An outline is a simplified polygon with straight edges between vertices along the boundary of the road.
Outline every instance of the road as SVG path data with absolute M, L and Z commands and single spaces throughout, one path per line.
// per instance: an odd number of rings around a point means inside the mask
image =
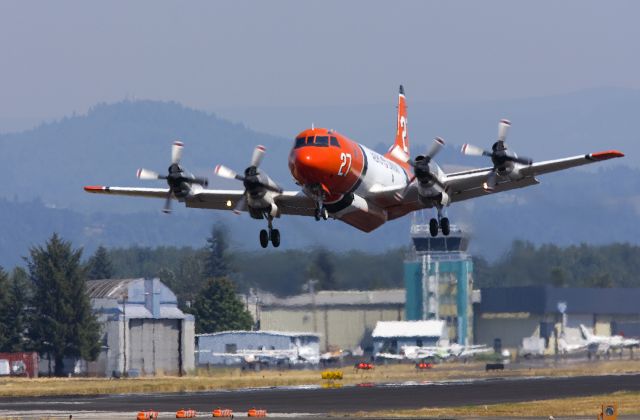
M 53 411 L 59 412 L 89 411 L 110 412 L 132 412 L 142 409 L 152 408 L 160 411 L 171 412 L 183 407 L 193 408 L 199 411 L 208 412 L 217 407 L 228 407 L 237 412 L 246 412 L 249 408 L 256 407 L 279 413 L 314 413 L 347 412 L 395 409 L 408 409 L 426 407 L 444 407 L 475 404 L 487 404 L 592 395 L 625 390 L 640 391 L 640 374 L 627 375 L 591 376 L 558 378 L 510 378 L 485 380 L 441 382 L 418 384 L 412 383 L 369 386 L 353 386 L 329 389 L 317 388 L 282 388 L 162 394 L 45 397 L 29 398 L 0 398 L 0 413 L 27 413 Z

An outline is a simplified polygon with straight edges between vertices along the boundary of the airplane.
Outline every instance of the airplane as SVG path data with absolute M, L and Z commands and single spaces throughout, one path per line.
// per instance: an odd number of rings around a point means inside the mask
M 580 324 L 580 330 L 583 337 L 586 341 L 586 345 L 590 348 L 597 348 L 598 350 L 606 352 L 610 349 L 615 349 L 634 348 L 640 347 L 640 340 L 627 338 L 620 335 L 607 336 L 595 335 L 588 330 L 583 324 Z
M 260 230 L 259 239 L 261 247 L 266 248 L 270 242 L 275 248 L 281 244 L 280 230 L 273 228 L 274 220 L 284 215 L 297 215 L 313 217 L 317 220 L 337 219 L 365 232 L 370 232 L 387 222 L 424 208 L 434 208 L 436 213 L 429 223 L 430 234 L 435 237 L 440 232 L 446 237 L 450 232 L 450 223 L 445 210 L 453 203 L 495 193 L 539 184 L 536 176 L 577 166 L 625 156 L 620 151 L 612 150 L 538 162 L 519 156 L 507 149 L 506 139 L 511 123 L 507 120 L 500 120 L 498 136 L 490 151 L 468 144 L 462 147 L 462 153 L 468 155 L 483 155 L 491 158 L 493 166 L 446 173 L 435 163 L 434 158 L 445 145 L 445 141 L 437 136 L 425 153 L 411 159 L 406 102 L 404 88 L 400 85 L 395 140 L 384 156 L 352 140 L 332 129 L 312 127 L 301 132 L 296 137 L 288 158 L 288 168 L 300 189 L 296 191 L 285 191 L 259 167 L 266 151 L 263 146 L 256 146 L 247 168 L 241 174 L 223 165 L 216 166 L 215 173 L 220 177 L 242 181 L 244 188 L 231 190 L 208 189 L 206 179 L 195 176 L 185 171 L 180 164 L 183 146 L 182 142 L 174 142 L 172 149 L 172 159 L 167 176 L 144 169 L 138 170 L 138 178 L 144 180 L 166 180 L 168 188 L 150 188 L 98 186 L 83 187 L 88 193 L 160 198 L 165 199 L 164 212 L 169 212 L 172 199 L 185 203 L 186 207 L 247 212 L 252 218 L 267 220 L 267 229 Z

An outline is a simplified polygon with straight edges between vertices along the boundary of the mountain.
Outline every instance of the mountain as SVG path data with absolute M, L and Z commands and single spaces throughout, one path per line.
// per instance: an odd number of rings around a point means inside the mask
M 73 116 L 23 132 L 0 135 L 1 159 L 5 179 L 0 194 L 0 265 L 18 265 L 30 246 L 42 243 L 54 230 L 90 252 L 99 244 L 115 246 L 203 245 L 213 221 L 220 220 L 229 225 L 235 248 L 258 248 L 258 232 L 266 223 L 222 212 L 187 209 L 177 204 L 171 217 L 160 214 L 161 200 L 87 195 L 81 188 L 90 184 L 160 186 L 160 182 L 143 182 L 134 178 L 138 166 L 161 171 L 168 166 L 171 142 L 178 137 L 185 142 L 184 166 L 194 173 L 208 176 L 213 187 L 240 188 L 240 183 L 215 178 L 211 171 L 218 162 L 241 171 L 247 164 L 254 146 L 261 143 L 267 147 L 263 168 L 286 188 L 295 188 L 286 163 L 295 130 L 286 138 L 255 132 L 243 124 L 230 122 L 217 116 L 169 102 L 125 101 L 94 106 L 86 115 Z M 639 146 L 629 141 L 638 139 L 634 120 L 628 118 L 629 106 L 635 106 L 636 91 L 614 91 L 602 95 L 594 93 L 579 98 L 541 98 L 513 102 L 511 143 L 519 153 L 538 159 L 577 154 L 613 146 L 627 152 L 628 157 L 585 169 L 580 168 L 541 177 L 542 185 L 453 205 L 449 212 L 451 219 L 473 232 L 472 251 L 491 258 L 501 255 L 516 237 L 537 243 L 606 243 L 614 241 L 640 242 L 640 171 L 634 164 Z M 391 222 L 369 235 L 336 221 L 317 222 L 311 218 L 289 217 L 275 221 L 283 236 L 282 248 L 302 248 L 322 245 L 333 249 L 379 251 L 409 244 L 410 216 Z M 448 104 L 444 110 L 431 104 L 432 117 L 450 115 L 439 122 L 451 132 L 449 138 L 469 140 L 475 129 L 482 127 L 473 137 L 475 143 L 489 145 L 495 136 L 496 122 L 506 104 Z M 346 135 L 352 127 L 388 127 L 369 140 L 368 145 L 383 151 L 393 134 L 393 114 L 383 118 L 372 112 L 371 126 L 353 123 L 373 109 L 368 107 L 337 108 Z M 419 134 L 426 131 L 420 118 L 422 104 L 410 108 L 413 152 L 426 148 L 427 140 Z M 465 158 L 451 146 L 438 157 L 438 161 L 460 165 L 488 165 L 487 160 Z M 593 96 L 603 98 L 602 113 L 596 115 Z M 568 103 L 575 104 L 575 116 L 568 117 Z M 329 109 L 327 120 L 337 112 Z M 468 126 L 461 122 L 471 116 Z M 617 111 L 608 108 L 617 103 Z

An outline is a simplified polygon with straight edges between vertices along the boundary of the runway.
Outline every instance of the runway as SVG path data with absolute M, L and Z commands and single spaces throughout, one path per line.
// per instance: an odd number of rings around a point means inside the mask
M 300 387 L 162 394 L 148 394 L 96 396 L 78 396 L 23 398 L 0 398 L 0 415 L 56 412 L 134 412 L 138 410 L 151 408 L 165 412 L 174 412 L 180 408 L 186 407 L 209 413 L 215 407 L 231 408 L 237 412 L 244 412 L 253 407 L 265 409 L 273 413 L 341 413 L 393 409 L 408 409 L 426 407 L 439 407 L 523 401 L 593 395 L 625 390 L 640 391 L 640 374 L 627 375 L 593 376 L 554 378 L 502 378 L 486 380 L 366 385 L 327 389 L 316 387 Z

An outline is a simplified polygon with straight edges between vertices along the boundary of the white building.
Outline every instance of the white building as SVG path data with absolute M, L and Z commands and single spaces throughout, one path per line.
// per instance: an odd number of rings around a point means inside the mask
M 87 282 L 87 292 L 102 328 L 102 350 L 97 360 L 86 365 L 86 372 L 91 375 L 104 376 L 121 375 L 126 371 L 130 376 L 164 374 L 182 374 L 194 369 L 194 341 L 195 333 L 193 316 L 182 312 L 177 306 L 177 300 L 175 294 L 157 278 L 151 279 L 138 278 L 117 280 L 93 280 Z
M 435 346 L 444 344 L 442 340 L 447 340 L 448 334 L 445 321 L 441 320 L 428 320 L 424 321 L 379 321 L 372 333 L 373 341 L 373 355 L 375 356 L 379 353 L 383 353 L 398 354 L 400 350 L 403 346 Z
M 232 365 L 257 362 L 273 365 L 292 364 L 317 364 L 319 360 L 320 338 L 319 334 L 275 331 L 225 331 L 216 333 L 197 335 L 197 345 L 198 365 Z

